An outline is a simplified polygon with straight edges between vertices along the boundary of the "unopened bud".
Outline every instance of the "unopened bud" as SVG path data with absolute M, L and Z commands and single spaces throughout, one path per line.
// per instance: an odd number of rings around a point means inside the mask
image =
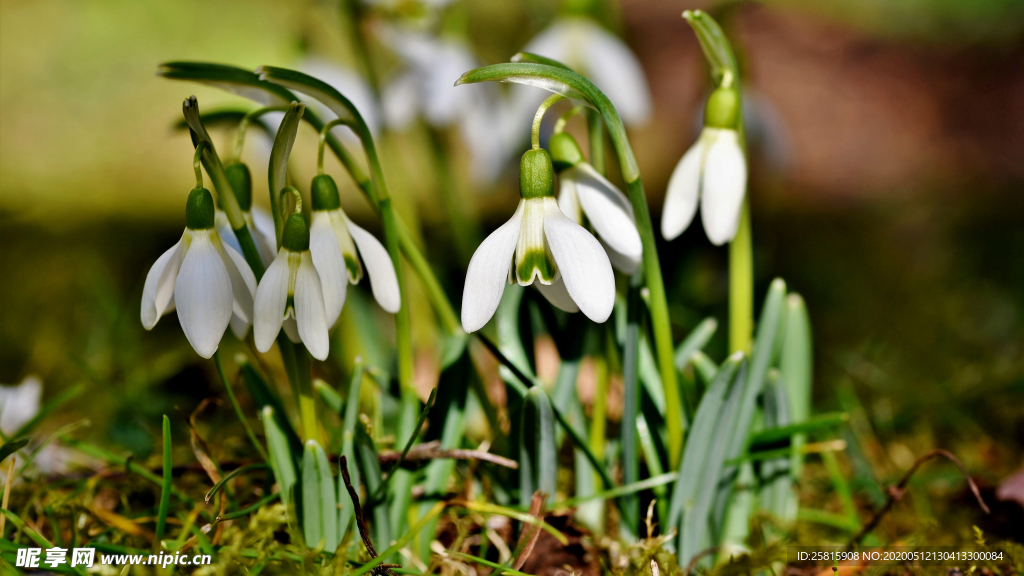
M 235 195 L 238 204 L 241 210 L 247 212 L 251 210 L 252 200 L 252 181 L 250 171 L 246 165 L 242 163 L 235 163 L 224 167 L 224 173 Z
M 584 161 L 583 153 L 575 139 L 572 135 L 563 132 L 553 135 L 550 139 L 548 145 L 553 165 L 556 171 L 561 172 L 566 169 L 570 168 Z

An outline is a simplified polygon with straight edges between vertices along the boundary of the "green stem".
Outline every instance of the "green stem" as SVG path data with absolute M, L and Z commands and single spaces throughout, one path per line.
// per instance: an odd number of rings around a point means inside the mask
M 237 126 L 232 154 L 228 159 L 232 162 L 240 162 L 248 128 L 252 121 L 265 114 L 271 112 L 277 112 L 286 111 L 288 107 L 276 106 L 269 106 L 255 109 L 247 113 L 242 117 Z
M 600 115 L 596 110 L 588 109 L 587 111 L 588 132 L 590 152 L 590 163 L 598 173 L 605 175 L 606 170 L 605 161 L 604 134 L 604 126 Z
M 237 416 L 242 424 L 246 434 L 264 461 L 269 461 L 268 456 L 246 419 L 233 392 L 231 385 L 225 374 L 219 350 L 214 353 L 214 359 L 218 372 L 234 410 Z
M 749 199 L 744 199 L 739 226 L 735 237 L 729 245 L 729 352 L 741 351 L 748 354 L 751 352 L 751 339 L 753 331 L 754 298 L 753 291 L 753 262 Z
M 553 129 L 553 134 L 558 134 L 563 132 L 569 120 L 574 116 L 581 113 L 585 110 L 585 106 L 581 105 L 576 105 L 561 115 L 558 119 Z
M 158 512 L 157 523 L 155 530 L 154 544 L 154 550 L 160 549 L 166 525 L 167 516 L 169 511 L 172 480 L 172 453 L 170 421 L 166 414 L 163 417 L 162 427 L 163 447 L 163 474 Z
M 203 188 L 204 186 L 201 165 L 202 152 L 206 147 L 208 141 L 200 141 L 196 146 L 193 161 L 194 170 L 196 179 L 196 184 L 195 188 Z
M 554 94 L 543 101 L 536 111 L 532 126 L 531 137 L 531 141 L 532 149 L 536 150 L 540 148 L 540 130 L 543 118 L 548 109 L 557 102 L 565 98 L 559 94 Z
M 317 152 L 317 174 L 320 175 L 324 174 L 324 168 L 323 168 L 325 144 L 329 133 L 335 126 L 343 124 L 348 124 L 348 121 L 343 119 L 338 118 L 327 123 L 319 130 L 319 136 Z

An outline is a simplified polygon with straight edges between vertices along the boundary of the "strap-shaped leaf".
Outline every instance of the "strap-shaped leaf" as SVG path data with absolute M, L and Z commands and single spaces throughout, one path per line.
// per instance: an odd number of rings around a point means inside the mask
M 724 81 L 733 82 L 739 80 L 738 64 L 732 47 L 718 23 L 708 14 L 700 10 L 688 11 L 683 12 L 683 17 L 690 25 L 694 31 L 707 61 L 713 78 L 716 85 L 722 85 Z
M 346 400 L 343 420 L 342 439 L 342 454 L 348 462 L 356 463 L 356 453 L 354 441 L 358 417 L 359 399 L 363 374 L 363 367 L 361 359 L 357 357 Z M 338 511 L 338 525 L 340 537 L 344 538 L 352 522 L 354 514 L 353 506 L 349 502 L 349 496 L 343 482 L 339 482 L 337 500 L 341 505 Z M 352 465 L 349 470 L 352 485 L 358 492 L 361 482 L 361 476 L 358 466 Z
M 171 79 L 193 81 L 201 83 L 227 91 L 252 100 L 264 106 L 285 106 L 298 99 L 284 87 L 261 80 L 257 74 L 249 70 L 233 66 L 213 63 L 182 61 L 175 61 L 162 64 L 158 67 L 158 75 Z
M 760 494 L 760 507 L 776 517 L 788 521 L 795 517 L 796 509 L 794 495 L 792 491 L 793 478 L 791 474 L 791 463 L 789 454 L 784 454 L 779 457 L 765 460 L 760 464 L 759 471 L 761 489 Z M 763 394 L 764 426 L 769 429 L 787 427 L 791 422 L 790 408 L 785 385 L 778 371 L 772 368 L 768 374 Z
M 265 430 L 270 458 L 270 463 L 281 494 L 282 502 L 287 506 L 292 502 L 293 494 L 297 480 L 296 463 L 288 439 L 279 422 L 274 408 L 268 405 L 262 408 L 262 418 Z
M 337 524 L 335 483 L 325 451 L 315 440 L 308 440 L 304 446 L 302 473 L 302 516 L 303 534 L 308 547 L 315 548 L 323 541 L 325 550 L 333 552 L 337 547 L 340 541 Z
M 281 245 L 285 217 L 282 213 L 280 202 L 280 193 L 287 185 L 287 172 L 289 159 L 297 134 L 298 127 L 305 111 L 305 105 L 297 102 L 291 102 L 275 136 L 270 156 L 268 176 L 270 195 L 277 246 Z
M 529 389 L 524 399 L 521 429 L 520 454 L 520 504 L 528 508 L 533 494 L 539 490 L 550 497 L 555 493 L 558 466 L 554 432 L 554 415 L 549 398 L 543 388 L 536 386 Z
M 696 352 L 703 349 L 717 330 L 718 324 L 714 318 L 708 317 L 698 324 L 686 337 L 675 350 L 675 363 L 677 368 L 681 371 L 692 361 Z

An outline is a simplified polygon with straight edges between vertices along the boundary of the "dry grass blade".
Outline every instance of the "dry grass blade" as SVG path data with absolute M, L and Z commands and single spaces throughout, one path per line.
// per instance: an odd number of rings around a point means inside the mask
M 519 543 L 517 547 L 520 551 L 513 566 L 514 570 L 519 571 L 525 564 L 531 555 L 534 549 L 540 534 L 541 529 L 540 525 L 532 525 L 528 524 L 524 529 L 521 535 Z M 543 520 L 542 512 L 543 513 L 546 496 L 544 493 L 538 490 L 532 496 L 529 514 L 535 517 L 539 520 Z
M 446 458 L 464 460 L 479 460 L 512 469 L 519 469 L 516 461 L 481 450 L 451 449 L 446 450 L 440 448 L 440 442 L 435 440 L 413 446 L 401 461 L 405 462 L 424 461 Z M 381 452 L 378 456 L 378 461 L 382 464 L 386 464 L 399 461 L 401 453 L 391 450 Z
M 196 429 L 196 417 L 210 405 L 219 406 L 221 402 L 215 398 L 205 398 L 195 409 L 190 416 L 189 420 L 190 434 L 192 451 L 200 465 L 215 485 L 219 483 L 222 477 L 217 464 L 210 455 L 210 451 L 208 446 Z
M 353 505 L 357 528 L 364 545 L 373 559 L 379 557 L 368 534 L 358 495 L 353 487 L 347 465 L 347 459 L 343 454 L 340 460 L 340 469 L 343 479 L 345 485 Z M 380 564 L 373 569 L 372 573 L 377 574 L 386 573 L 395 576 L 390 568 L 400 568 L 402 565 L 392 564 Z

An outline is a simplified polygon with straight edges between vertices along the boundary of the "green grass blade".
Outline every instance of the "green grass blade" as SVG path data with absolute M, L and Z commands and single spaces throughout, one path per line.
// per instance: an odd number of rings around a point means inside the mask
M 751 452 L 764 449 L 765 446 L 787 441 L 792 437 L 799 435 L 837 427 L 849 422 L 849 415 L 845 412 L 829 412 L 812 417 L 804 421 L 782 426 L 770 428 L 754 434 L 751 438 Z
M 780 369 L 788 394 L 792 417 L 795 422 L 804 422 L 810 417 L 813 370 L 813 353 L 811 327 L 805 303 L 800 294 L 792 293 L 786 297 L 786 312 L 787 320 Z M 794 478 L 799 478 L 804 456 L 798 449 L 806 440 L 806 435 L 802 434 L 793 439 L 794 451 L 792 467 Z
M 24 438 L 7 442 L 0 446 L 0 463 L 7 459 L 6 458 L 25 447 L 29 442 L 29 438 Z
M 714 361 L 703 352 L 698 350 L 692 354 L 692 362 L 694 366 L 696 375 L 705 383 L 705 386 L 710 386 L 714 379 L 719 367 Z
M 787 453 L 779 457 L 763 461 L 760 466 L 760 494 L 759 499 L 760 507 L 775 517 L 788 522 L 796 517 L 795 495 L 792 491 L 793 479 L 791 475 L 791 454 Z M 770 429 L 784 428 L 790 424 L 790 408 L 785 386 L 778 371 L 773 369 L 769 371 L 763 396 L 764 426 Z
M 218 520 L 228 520 L 242 517 L 252 513 L 266 505 L 275 501 L 282 496 L 280 493 L 273 493 L 266 496 L 255 503 L 247 507 L 218 517 Z
M 154 548 L 159 549 L 164 533 L 170 504 L 170 500 L 172 479 L 172 451 L 171 430 L 170 421 L 167 415 L 164 415 L 162 427 L 163 445 L 163 478 L 155 533 Z
M 568 538 L 557 529 L 542 519 L 525 512 L 489 503 L 473 501 L 462 501 L 457 503 L 470 510 L 486 513 L 502 515 L 515 520 L 538 527 L 553 536 L 557 541 L 563 545 L 568 545 Z
M 540 387 L 533 387 L 528 392 L 524 400 L 522 419 L 519 466 L 520 490 L 520 504 L 528 508 L 534 492 L 539 490 L 550 497 L 555 494 L 558 466 L 554 432 L 554 418 L 552 406 L 546 392 Z
M 644 490 L 665 486 L 676 482 L 678 478 L 678 474 L 674 473 L 663 473 L 631 484 L 625 485 L 613 489 L 593 493 L 586 496 L 572 498 L 555 504 L 552 509 L 560 509 L 571 508 L 585 502 L 596 500 L 605 500 L 638 493 Z
M 458 552 L 448 552 L 448 555 L 454 558 L 471 561 L 494 569 L 494 573 L 499 575 L 522 576 L 533 576 L 513 569 L 508 567 L 479 557 L 464 553 Z
M 221 480 L 214 485 L 204 498 L 207 503 L 225 486 L 228 481 L 246 472 L 253 470 L 263 470 L 271 468 L 268 464 L 260 463 L 252 463 L 237 468 L 222 477 Z
M 340 541 L 337 525 L 337 515 L 336 484 L 325 452 L 316 440 L 308 440 L 305 444 L 301 477 L 302 487 L 302 517 L 303 533 L 307 546 L 311 548 L 318 547 L 322 541 L 327 551 L 334 552 Z
M 714 318 L 708 317 L 699 323 L 676 348 L 674 356 L 675 364 L 678 370 L 682 371 L 694 358 L 694 354 L 704 348 L 717 330 L 718 324 Z
M 291 506 L 293 493 L 297 480 L 297 474 L 295 460 L 290 443 L 282 427 L 274 409 L 269 405 L 262 408 L 262 416 L 269 452 L 271 466 L 281 494 L 282 502 L 287 506 Z
M 340 394 L 329 385 L 321 379 L 318 378 L 313 380 L 313 388 L 318 394 L 320 398 L 329 409 L 340 416 L 343 412 L 344 403 Z
M 640 412 L 639 363 L 641 332 L 643 317 L 645 310 L 640 294 L 642 283 L 642 274 L 638 272 L 631 277 L 627 302 L 627 321 L 623 354 L 623 412 L 620 429 L 621 451 L 621 462 L 624 484 L 628 485 L 635 484 L 640 478 L 637 425 L 637 418 Z M 625 526 L 634 536 L 638 534 L 640 515 L 640 502 L 631 492 L 619 501 L 620 511 Z

